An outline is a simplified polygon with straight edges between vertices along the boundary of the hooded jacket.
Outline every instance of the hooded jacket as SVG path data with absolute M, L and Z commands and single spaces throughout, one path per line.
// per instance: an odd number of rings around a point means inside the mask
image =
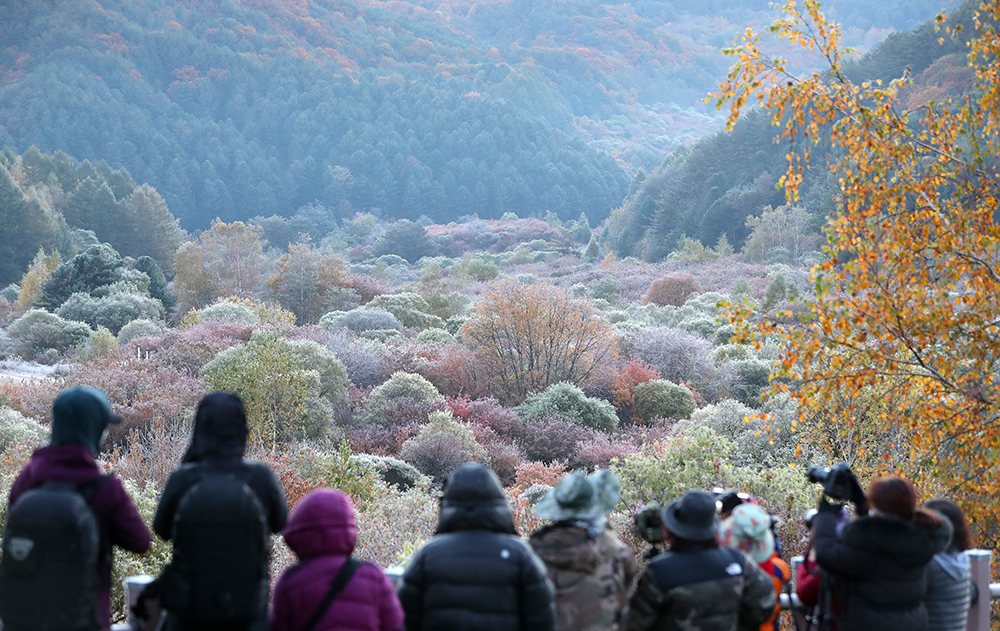
M 839 631 L 873 631 L 905 629 L 912 631 L 922 631 L 928 628 L 927 610 L 924 603 L 927 593 L 926 569 L 933 556 L 947 547 L 951 537 L 951 524 L 942 519 L 936 527 L 924 526 L 889 515 L 864 516 L 848 523 L 838 536 L 836 526 L 839 512 L 821 510 L 815 517 L 813 546 L 818 564 L 833 577 L 839 608 L 836 614 Z
M 928 616 L 928 631 L 964 631 L 966 627 L 973 587 L 968 557 L 961 551 L 952 550 L 935 555 L 927 569 L 928 591 L 926 605 Z
M 652 559 L 638 581 L 630 600 L 623 629 L 630 631 L 730 631 L 758 629 L 774 611 L 776 597 L 772 580 L 748 555 L 738 549 L 697 542 L 685 542 L 682 546 L 675 542 L 669 551 Z
M 480 464 L 468 463 L 452 473 L 445 487 L 436 535 L 414 555 L 404 573 L 399 595 L 406 617 L 406 631 L 553 631 L 555 627 L 554 594 L 543 564 L 527 544 L 517 536 L 512 516 L 499 481 L 493 472 Z
M 586 528 L 561 520 L 538 531 L 530 539 L 531 546 L 544 563 L 555 589 L 558 629 L 582 631 L 618 631 L 631 585 L 639 569 L 633 552 L 618 539 L 613 530 L 607 527 L 595 537 Z
M 237 396 L 226 393 L 211 393 L 203 398 L 198 407 L 190 446 L 184 457 L 182 466 L 169 477 L 159 502 L 153 524 L 154 531 L 163 539 L 169 541 L 177 507 L 185 492 L 195 483 L 202 468 L 217 470 L 234 468 L 249 472 L 248 486 L 254 491 L 263 506 L 271 533 L 281 532 L 287 522 L 287 506 L 282 490 L 270 469 L 263 464 L 243 461 L 248 435 L 245 409 Z
M 111 417 L 105 401 L 100 405 L 62 405 L 66 398 L 61 396 L 53 407 L 52 438 L 50 445 L 36 450 L 11 487 L 7 505 L 12 506 L 24 493 L 52 480 L 81 486 L 101 476 L 101 470 L 95 459 L 102 435 Z M 88 500 L 96 518 L 105 556 L 99 562 L 99 589 L 96 599 L 97 612 L 103 628 L 111 628 L 110 606 L 112 557 L 111 543 L 131 552 L 145 553 L 150 547 L 150 533 L 132 500 L 119 479 L 108 474 L 99 484 Z
M 185 494 L 198 480 L 203 471 L 236 471 L 243 475 L 247 485 L 260 501 L 270 532 L 277 533 L 285 526 L 287 519 L 287 507 L 282 490 L 270 469 L 262 464 L 243 461 L 248 434 L 246 415 L 243 404 L 236 395 L 225 393 L 212 393 L 202 398 L 197 410 L 191 444 L 183 460 L 183 464 L 169 478 L 159 501 L 152 528 L 164 540 L 171 540 L 174 521 L 178 507 Z M 245 628 L 240 624 L 224 627 L 217 624 L 208 625 L 198 620 L 187 619 L 181 620 L 172 616 L 168 621 L 168 628 L 185 630 L 210 629 L 214 631 Z M 262 580 L 261 591 L 267 593 L 267 576 Z M 262 623 L 266 612 L 261 608 Z
M 321 489 L 311 493 L 296 505 L 283 532 L 284 540 L 301 561 L 282 573 L 276 584 L 271 611 L 271 631 L 299 631 L 314 613 L 337 574 L 353 551 L 357 540 L 357 529 L 351 500 L 339 491 Z M 316 626 L 316 631 L 403 631 L 403 611 L 389 578 L 374 564 L 362 563 Z

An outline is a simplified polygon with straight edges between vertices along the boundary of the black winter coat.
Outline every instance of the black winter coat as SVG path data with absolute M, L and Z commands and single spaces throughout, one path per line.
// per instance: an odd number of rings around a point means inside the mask
M 184 464 L 171 474 L 159 501 L 152 528 L 163 540 L 170 540 L 173 535 L 174 522 L 178 507 L 186 492 L 197 482 L 203 470 L 239 471 L 246 475 L 246 484 L 257 497 L 264 512 L 268 528 L 272 534 L 280 532 L 286 524 L 288 513 L 287 504 L 280 486 L 271 470 L 263 464 L 243 461 L 248 434 L 246 418 L 242 403 L 232 394 L 213 393 L 206 396 L 198 406 L 191 444 L 184 458 Z M 169 631 L 243 631 L 247 629 L 262 629 L 266 627 L 266 598 L 269 582 L 266 573 L 261 582 L 262 606 L 260 619 L 250 624 L 239 622 L 232 623 L 208 622 L 185 618 L 172 614 L 168 616 L 166 627 Z
M 926 569 L 933 556 L 947 547 L 951 537 L 951 525 L 943 519 L 938 527 L 925 527 L 890 515 L 864 516 L 848 523 L 838 536 L 836 529 L 838 512 L 821 512 L 815 516 L 813 546 L 818 564 L 833 577 L 840 605 L 836 619 L 839 631 L 925 631 L 929 625 L 924 601 L 927 593 Z
M 516 535 L 510 510 L 495 474 L 481 465 L 467 464 L 454 471 L 446 486 L 436 536 L 415 554 L 403 575 L 398 594 L 405 613 L 406 631 L 555 631 L 554 591 L 548 579 L 545 567 L 527 543 Z

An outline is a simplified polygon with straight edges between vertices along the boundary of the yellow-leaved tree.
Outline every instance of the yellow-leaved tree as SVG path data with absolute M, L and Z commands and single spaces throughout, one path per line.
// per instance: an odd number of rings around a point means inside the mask
M 791 153 L 783 182 L 790 202 L 796 200 L 803 172 L 821 135 L 831 137 L 831 155 L 824 161 L 839 182 L 840 193 L 828 223 L 828 260 L 814 268 L 817 294 L 807 302 L 806 315 L 789 323 L 789 318 L 765 319 L 738 305 L 730 313 L 745 340 L 778 334 L 785 345 L 774 381 L 776 390 L 787 390 L 800 404 L 801 420 L 825 419 L 845 429 L 865 422 L 867 431 L 895 436 L 882 442 L 868 440 L 867 452 L 860 455 L 872 472 L 899 469 L 930 491 L 954 496 L 974 520 L 984 519 L 979 534 L 995 539 L 1000 501 L 1000 387 L 1000 226 L 997 221 L 1000 96 L 1000 39 L 995 29 L 1000 13 L 997 2 L 982 2 L 963 38 L 969 41 L 968 65 L 975 73 L 975 88 L 966 96 L 907 109 L 897 93 L 910 79 L 854 84 L 843 75 L 839 29 L 825 18 L 817 1 L 788 2 L 770 29 L 775 35 L 822 55 L 824 69 L 806 77 L 792 76 L 783 61 L 762 54 L 759 35 L 748 29 L 730 52 L 738 60 L 714 97 L 719 107 L 728 107 L 730 126 L 750 106 L 766 108 L 785 140 L 813 139 Z M 941 38 L 956 36 L 943 14 L 939 16 Z M 872 401 L 873 392 L 885 405 L 859 407 L 858 402 Z

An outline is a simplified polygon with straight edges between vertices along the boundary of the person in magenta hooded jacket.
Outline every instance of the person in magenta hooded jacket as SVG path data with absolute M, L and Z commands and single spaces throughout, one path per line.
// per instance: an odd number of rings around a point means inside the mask
M 286 543 L 297 556 L 300 562 L 286 570 L 277 580 L 270 613 L 271 631 L 299 631 L 317 609 L 335 577 L 352 553 L 356 544 L 357 532 L 353 507 L 348 496 L 336 490 L 320 489 L 309 494 L 296 505 L 282 534 Z M 391 583 L 379 566 L 363 562 L 317 624 L 315 631 L 402 631 L 404 627 L 404 613 Z
M 120 422 L 120 418 L 113 414 L 105 394 L 98 389 L 78 387 L 62 391 L 54 401 L 50 444 L 35 451 L 12 485 L 8 501 L 11 507 L 26 492 L 51 481 L 65 482 L 80 486 L 92 481 L 102 475 L 101 469 L 95 460 L 107 425 Z M 98 485 L 89 500 L 97 521 L 104 557 L 99 560 L 99 590 L 95 602 L 101 629 L 111 629 L 110 599 L 111 593 L 112 549 L 111 544 L 136 553 L 145 553 L 149 548 L 151 540 L 149 531 L 132 500 L 119 479 L 109 473 Z

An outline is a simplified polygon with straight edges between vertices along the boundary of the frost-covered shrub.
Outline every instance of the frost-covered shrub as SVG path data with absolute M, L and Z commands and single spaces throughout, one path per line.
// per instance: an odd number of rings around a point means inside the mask
M 748 405 L 757 405 L 761 394 L 769 384 L 769 379 L 772 369 L 772 363 L 754 358 L 751 359 L 737 360 L 730 363 L 737 373 L 738 381 L 734 388 L 734 393 L 740 401 Z
M 123 326 L 117 335 L 118 343 L 123 346 L 127 346 L 132 340 L 147 337 L 156 337 L 162 334 L 165 330 L 165 325 L 159 322 L 141 318 L 132 321 Z
M 144 575 L 159 576 L 172 557 L 172 544 L 153 536 L 150 548 L 145 554 L 138 554 L 119 549 L 115 554 L 115 561 L 112 565 L 111 601 L 116 609 L 111 612 L 114 619 L 123 619 L 128 614 L 125 605 L 128 601 L 124 588 L 124 582 L 127 577 Z M 157 507 L 160 492 L 152 483 L 140 484 L 124 478 L 123 485 L 131 498 L 144 522 L 150 527 Z
M 444 404 L 444 398 L 430 381 L 418 374 L 397 371 L 384 383 L 373 389 L 363 406 L 359 416 L 363 423 L 389 424 L 393 421 L 400 421 L 395 413 L 407 405 L 421 404 L 425 406 L 433 404 Z
M 686 387 L 675 384 L 667 380 L 657 379 L 636 385 L 632 390 L 632 395 L 634 399 L 634 415 L 642 420 L 649 421 L 656 418 L 675 419 L 688 419 L 695 410 L 695 402 L 692 392 Z
M 383 309 L 371 308 L 360 308 L 345 312 L 329 312 L 319 320 L 319 326 L 332 330 L 344 328 L 358 333 L 366 331 L 381 330 L 399 330 L 403 328 L 403 324 L 391 313 Z
M 253 325 L 257 323 L 259 319 L 257 315 L 248 306 L 225 300 L 223 300 L 202 309 L 197 314 L 197 323 L 202 324 L 235 323 L 240 323 L 248 325 Z
M 352 461 L 374 470 L 385 483 L 393 485 L 402 490 L 410 489 L 426 480 L 425 476 L 413 466 L 397 458 L 368 454 L 355 454 L 350 457 Z
M 679 306 L 683 305 L 690 295 L 701 291 L 696 279 L 691 274 L 670 273 L 652 283 L 644 299 L 644 304 L 667 305 Z
M 26 360 L 34 359 L 50 351 L 47 356 L 56 359 L 61 354 L 86 342 L 93 332 L 86 323 L 67 320 L 59 316 L 40 309 L 31 309 L 12 323 L 6 331 L 14 343 L 14 352 Z
M 587 296 L 587 290 L 586 286 L 581 283 L 576 283 L 569 288 L 570 293 L 575 297 L 580 298 Z
M 77 359 L 80 361 L 88 361 L 100 357 L 106 356 L 119 347 L 116 337 L 105 327 L 99 326 L 86 343 L 79 346 L 77 350 Z
M 455 340 L 454 336 L 446 330 L 435 328 L 422 331 L 416 338 L 417 342 L 424 343 L 436 343 L 445 344 L 454 342 Z
M 451 472 L 466 462 L 478 462 L 488 465 L 488 457 L 484 448 L 476 442 L 475 437 L 470 427 L 453 419 L 450 412 L 443 411 L 431 414 L 427 423 L 416 437 L 406 442 L 400 453 L 400 458 L 409 463 L 439 483 L 443 482 Z
M 594 288 L 592 292 L 592 297 L 596 299 L 602 299 L 613 303 L 618 300 L 620 290 L 618 284 L 611 280 L 605 279 L 598 283 Z
M 351 339 L 350 334 L 344 332 L 330 331 L 325 339 L 321 342 L 336 355 L 344 365 L 351 383 L 360 388 L 373 387 L 386 381 L 393 371 L 393 364 L 387 357 L 387 349 L 385 345 L 377 341 L 364 339 Z
M 14 283 L 7 286 L 2 290 L 0 290 L 0 296 L 12 304 L 16 303 L 21 291 L 20 285 Z
M 621 311 L 609 311 L 604 313 L 604 317 L 607 322 L 611 324 L 618 324 L 626 322 L 630 320 L 628 313 Z
M 722 363 L 728 361 L 745 360 L 754 358 L 755 356 L 752 347 L 742 344 L 731 343 L 718 346 L 712 352 L 713 360 L 717 363 Z
M 393 329 L 377 329 L 373 330 L 369 330 L 359 333 L 359 337 L 370 340 L 383 342 L 396 337 L 400 337 L 400 331 Z
M 711 344 L 703 338 L 678 329 L 664 328 L 653 328 L 636 332 L 630 335 L 628 340 L 632 348 L 632 355 L 657 368 L 660 372 L 663 379 L 676 383 L 684 383 L 710 402 L 723 398 L 731 388 L 735 376 L 727 365 L 719 366 L 713 361 Z
M 488 428 L 507 441 L 525 444 L 531 441 L 534 435 L 513 409 L 503 406 L 494 398 L 490 397 L 473 400 L 460 397 L 448 400 L 448 407 L 455 417 L 473 425 L 478 425 Z
M 500 271 L 499 266 L 493 261 L 480 256 L 474 256 L 467 254 L 452 268 L 452 273 L 459 277 L 479 282 L 487 282 L 493 280 L 499 275 Z
M 443 329 L 445 325 L 442 319 L 429 313 L 430 306 L 420 295 L 410 292 L 405 292 L 398 294 L 386 294 L 375 297 L 364 309 L 379 309 L 391 313 L 403 326 L 420 329 L 433 328 L 439 328 Z M 392 326 L 382 326 L 377 328 L 385 329 L 396 328 Z
M 114 293 L 101 297 L 94 297 L 89 294 L 77 292 L 71 295 L 55 313 L 64 319 L 84 322 L 95 329 L 102 326 L 116 334 L 128 323 L 137 319 L 164 320 L 165 314 L 161 301 L 146 295 L 131 293 Z
M 608 401 L 587 397 L 580 388 L 570 383 L 563 382 L 551 385 L 543 392 L 530 395 L 523 404 L 515 408 L 522 419 L 529 419 L 533 417 L 543 417 L 553 411 L 572 420 L 581 426 L 607 432 L 614 431 L 618 425 L 618 418 L 614 408 Z
M 688 421 L 677 423 L 677 429 L 683 433 L 690 433 L 701 427 L 709 428 L 718 435 L 733 441 L 737 449 L 732 456 L 733 462 L 747 466 L 760 467 L 786 464 L 795 460 L 798 440 L 792 428 L 797 416 L 796 404 L 787 393 L 768 399 L 766 411 L 773 415 L 767 423 L 754 417 L 758 411 L 740 402 L 730 399 L 697 410 Z
M 6 407 L 0 407 L 0 453 L 12 446 L 25 445 L 32 447 L 40 446 L 48 441 L 50 433 L 49 428 L 28 417 L 24 416 L 17 411 Z
M 581 443 L 592 436 L 594 432 L 578 425 L 573 420 L 552 411 L 545 416 L 533 419 L 526 424 L 530 435 L 523 443 L 526 460 L 550 463 L 558 461 L 565 462 L 574 461 L 578 447 Z
M 336 355 L 316 342 L 309 340 L 296 340 L 286 342 L 291 351 L 298 359 L 306 370 L 314 371 L 318 374 L 320 382 L 320 395 L 332 402 L 343 398 L 349 383 L 346 369 Z

